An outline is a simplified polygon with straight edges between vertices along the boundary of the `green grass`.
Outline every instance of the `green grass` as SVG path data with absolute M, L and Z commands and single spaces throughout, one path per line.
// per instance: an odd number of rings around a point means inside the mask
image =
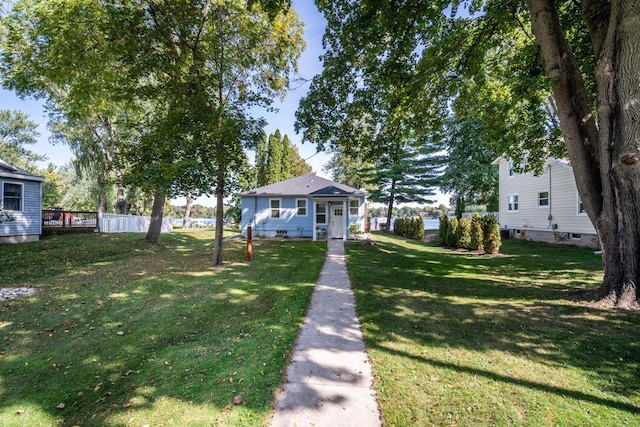
M 640 316 L 633 312 L 598 310 L 571 299 L 573 291 L 597 288 L 602 277 L 600 257 L 585 249 L 504 241 L 502 257 L 486 257 L 377 233 L 377 247 L 347 244 L 347 261 L 375 377 L 375 387 L 386 426 L 443 425 L 477 426 L 512 425 L 550 426 L 640 426 Z
M 311 242 L 255 241 L 252 263 L 245 262 L 245 244 L 241 241 L 225 241 L 225 268 L 211 269 L 214 230 L 206 229 L 165 234 L 158 246 L 147 245 L 141 234 L 52 236 L 34 244 L 0 245 L 0 283 L 4 286 L 32 286 L 40 291 L 33 296 L 0 302 L 0 426 L 48 426 L 57 425 L 107 426 L 264 425 L 322 264 L 326 245 Z M 232 405 L 233 397 L 242 393 L 244 400 L 240 405 Z

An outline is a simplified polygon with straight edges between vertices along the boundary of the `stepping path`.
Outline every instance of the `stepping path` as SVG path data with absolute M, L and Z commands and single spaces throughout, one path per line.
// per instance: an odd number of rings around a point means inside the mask
M 362 426 L 373 427 L 382 425 L 375 394 L 371 388 L 372 374 L 359 322 L 355 309 L 355 301 L 346 269 L 344 241 L 328 241 L 327 257 L 312 297 L 310 307 L 299 335 L 281 392 L 277 397 L 271 425 L 275 427 L 317 427 Z

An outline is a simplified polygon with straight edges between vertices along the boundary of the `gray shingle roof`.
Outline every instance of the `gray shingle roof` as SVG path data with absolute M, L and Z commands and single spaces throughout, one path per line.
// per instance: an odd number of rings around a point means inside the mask
M 240 196 L 273 195 L 289 195 L 293 196 L 314 195 L 328 196 L 333 195 L 353 195 L 364 196 L 368 195 L 366 192 L 320 177 L 310 173 L 283 181 L 261 187 L 241 193 Z
M 12 178 L 22 179 L 36 181 L 43 181 L 44 179 L 43 177 L 35 176 L 31 174 L 27 171 L 17 167 L 1 159 L 0 160 L 0 176 Z

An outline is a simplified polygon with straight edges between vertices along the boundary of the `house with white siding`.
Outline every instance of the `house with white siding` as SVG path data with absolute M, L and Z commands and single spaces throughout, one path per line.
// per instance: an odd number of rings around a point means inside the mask
M 0 159 L 0 203 L 3 209 L 3 217 L 0 223 L 0 243 L 17 243 L 38 241 L 42 230 L 42 183 L 45 178 L 35 176 Z
M 366 203 L 367 193 L 363 191 L 326 179 L 310 173 L 241 193 L 242 215 L 242 234 L 247 236 L 247 227 L 251 225 L 253 235 L 268 237 L 281 237 L 310 238 L 314 240 L 341 239 L 345 240 L 350 237 L 350 225 L 355 224 L 361 231 L 365 231 Z
M 548 158 L 544 164 L 544 174 L 537 176 L 530 172 L 518 173 L 512 161 L 501 156 L 492 163 L 499 167 L 499 211 L 500 227 L 504 236 L 507 232 L 510 238 L 518 238 L 555 243 L 571 244 L 595 248 L 599 246 L 596 230 L 583 208 L 578 193 L 571 165 L 566 159 Z

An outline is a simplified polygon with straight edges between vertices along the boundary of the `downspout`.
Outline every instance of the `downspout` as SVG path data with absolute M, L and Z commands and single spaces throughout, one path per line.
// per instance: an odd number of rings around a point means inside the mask
M 552 228 L 552 218 L 553 220 L 552 213 L 552 181 L 551 164 L 548 164 L 547 166 L 549 174 L 549 191 L 548 189 L 549 197 L 548 215 L 547 220 L 549 221 L 548 228 Z

